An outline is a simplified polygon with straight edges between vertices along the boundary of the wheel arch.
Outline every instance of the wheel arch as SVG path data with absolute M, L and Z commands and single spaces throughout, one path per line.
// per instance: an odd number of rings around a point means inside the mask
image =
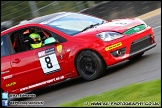
M 96 51 L 97 50 L 90 49 L 86 48 L 88 49 L 83 49 L 77 52 L 76 56 L 74 57 L 74 61 L 75 67 L 76 69 L 76 62 L 77 58 L 82 51 L 91 51 L 96 53 L 103 61 L 106 66 L 106 63 L 104 59 L 101 55 L 101 54 Z M 80 75 L 78 71 L 76 72 Z

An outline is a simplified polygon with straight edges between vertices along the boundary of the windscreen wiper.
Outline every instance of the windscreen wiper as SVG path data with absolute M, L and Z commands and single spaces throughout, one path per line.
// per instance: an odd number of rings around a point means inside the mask
M 86 30 L 94 27 L 98 25 L 100 25 L 106 22 L 104 21 L 101 22 L 103 23 L 98 23 L 90 25 L 85 28 L 80 32 L 82 32 Z

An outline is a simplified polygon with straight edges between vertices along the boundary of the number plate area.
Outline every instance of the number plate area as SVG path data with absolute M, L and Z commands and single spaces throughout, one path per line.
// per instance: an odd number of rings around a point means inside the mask
M 57 60 L 56 54 L 54 50 L 54 48 L 51 48 L 41 51 L 38 52 L 38 56 L 41 66 L 41 67 L 43 70 L 44 74 L 47 74 L 61 70 L 60 67 L 59 63 L 58 62 L 58 58 Z

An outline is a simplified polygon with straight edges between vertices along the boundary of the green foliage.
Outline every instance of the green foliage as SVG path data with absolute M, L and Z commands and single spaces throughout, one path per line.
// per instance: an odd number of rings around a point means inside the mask
M 83 98 L 79 100 L 73 101 L 75 102 L 64 103 L 59 106 L 64 107 L 76 107 L 80 106 L 84 107 L 91 106 L 117 106 L 117 107 L 121 106 L 121 104 L 125 102 L 129 103 L 130 102 L 134 103 L 134 107 L 135 105 L 139 106 L 143 106 L 142 105 L 146 107 L 149 106 L 154 106 L 158 107 L 161 106 L 161 79 L 157 79 L 159 80 L 155 80 L 146 82 L 133 84 L 120 88 L 110 91 L 105 92 L 100 94 L 87 97 Z M 152 105 L 156 103 L 160 105 Z M 131 105 L 124 105 L 128 107 Z M 116 104 L 113 103 L 117 102 L 116 103 Z

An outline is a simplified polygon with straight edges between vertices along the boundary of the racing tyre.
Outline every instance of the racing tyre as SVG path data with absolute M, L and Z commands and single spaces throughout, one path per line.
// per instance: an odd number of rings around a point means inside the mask
M 92 51 L 86 50 L 88 51 L 82 51 L 78 56 L 76 60 L 76 67 L 78 72 L 84 79 L 89 80 L 89 81 L 94 80 L 102 76 L 103 74 L 106 70 L 106 65 L 103 59 L 96 53 Z
M 130 61 L 131 59 L 131 61 L 139 59 L 144 53 L 144 52 L 141 53 L 133 57 L 129 58 Z

